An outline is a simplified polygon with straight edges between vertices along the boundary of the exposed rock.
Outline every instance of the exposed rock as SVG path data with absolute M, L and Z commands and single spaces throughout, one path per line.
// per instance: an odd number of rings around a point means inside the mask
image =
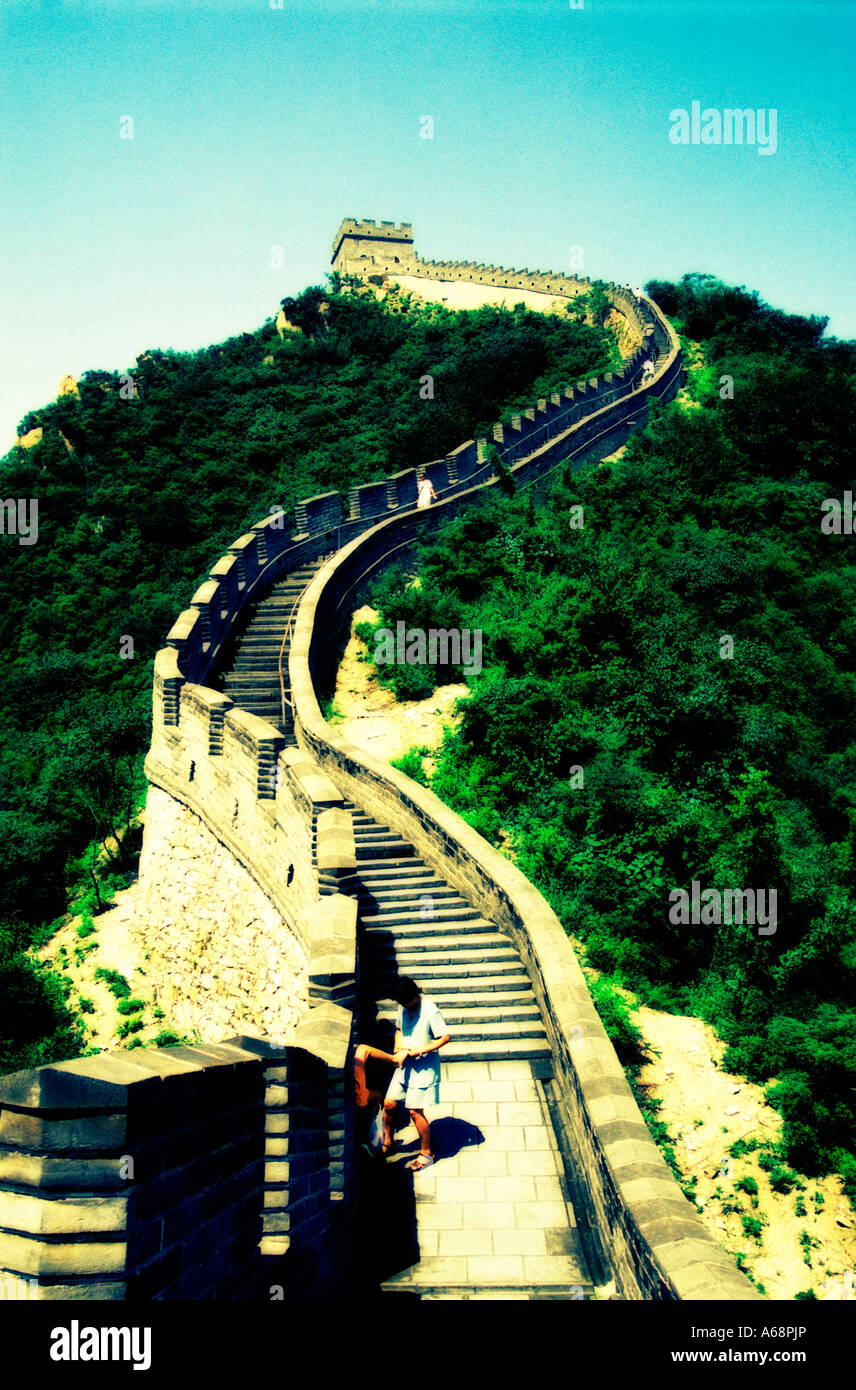
M 74 377 L 67 373 L 60 379 L 57 393 L 58 397 L 68 394 L 72 394 L 79 397 L 78 383 Z
M 17 436 L 15 442 L 18 447 L 28 449 L 32 447 L 42 439 L 43 435 L 43 430 L 41 426 L 36 426 L 21 436 Z
M 275 325 L 281 339 L 286 331 L 297 333 L 302 333 L 301 329 L 290 321 L 281 308 L 276 318 Z

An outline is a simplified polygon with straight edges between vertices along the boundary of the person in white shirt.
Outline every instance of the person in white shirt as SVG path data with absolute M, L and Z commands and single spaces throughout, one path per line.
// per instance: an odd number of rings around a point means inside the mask
M 644 361 L 642 365 L 642 374 L 639 383 L 640 388 L 649 385 L 653 378 L 655 373 L 655 366 L 650 358 Z
M 432 501 L 438 500 L 437 495 L 430 480 L 424 477 L 418 484 L 418 498 L 417 507 L 421 509 L 429 507 Z
M 400 977 L 393 988 L 392 996 L 400 1006 L 393 1053 L 402 1059 L 390 1083 L 384 1102 L 384 1137 L 383 1152 L 386 1157 L 393 1149 L 392 1118 L 398 1104 L 405 1104 L 416 1128 L 420 1141 L 420 1154 L 405 1166 L 416 1171 L 433 1164 L 434 1160 L 430 1140 L 430 1124 L 424 1113 L 425 1104 L 438 1104 L 441 1071 L 438 1051 L 452 1039 L 436 1005 L 421 993 L 415 982 L 407 977 Z

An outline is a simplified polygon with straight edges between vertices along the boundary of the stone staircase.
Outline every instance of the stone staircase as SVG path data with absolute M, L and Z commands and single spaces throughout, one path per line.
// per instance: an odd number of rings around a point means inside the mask
M 324 557 L 294 571 L 273 586 L 271 594 L 257 605 L 250 623 L 238 643 L 234 663 L 223 679 L 222 690 L 241 708 L 266 719 L 284 734 L 288 743 L 295 743 L 290 705 L 286 704 L 283 718 L 279 672 L 279 661 L 283 637 L 297 601 L 308 584 L 328 557 Z M 288 653 L 290 643 L 286 642 L 283 658 L 286 698 L 290 697 L 288 678 Z
M 443 1050 L 440 1104 L 425 1111 L 434 1128 L 435 1166 L 415 1174 L 404 1167 L 418 1146 L 412 1125 L 398 1135 L 400 1148 L 377 1176 L 381 1190 L 377 1220 L 398 1220 L 392 1213 L 405 1211 L 406 1251 L 379 1280 L 382 1292 L 419 1299 L 589 1299 L 594 1292 L 579 1240 L 565 1172 L 542 1083 L 551 1074 L 550 1047 L 529 977 L 513 943 L 419 859 L 412 845 L 352 802 L 343 803 L 352 815 L 356 848 L 362 993 L 379 1020 L 393 1021 L 397 1008 L 388 996 L 391 982 L 399 974 L 411 975 L 442 1012 L 453 1040 Z M 282 718 L 279 672 L 280 650 L 296 601 L 325 559 L 288 574 L 257 607 L 237 647 L 234 663 L 222 686 L 237 705 L 268 720 L 295 744 L 290 705 Z M 273 793 L 273 764 L 259 767 L 260 795 Z
M 550 1049 L 531 983 L 514 944 L 417 857 L 413 846 L 352 803 L 345 803 L 353 818 L 356 848 L 363 990 L 381 1020 L 394 1021 L 397 1008 L 388 997 L 390 983 L 398 973 L 411 976 L 440 1009 L 453 1040 L 442 1050 L 442 1078 L 439 1105 L 425 1108 L 433 1129 L 436 1163 L 413 1175 L 403 1167 L 418 1145 L 412 1125 L 398 1135 L 399 1151 L 386 1162 L 387 1194 L 411 1228 L 411 1253 L 397 1270 L 383 1279 L 382 1293 L 422 1300 L 586 1300 L 593 1296 L 563 1164 L 541 1079 L 551 1075 Z
M 409 843 L 353 804 L 344 803 L 353 815 L 361 928 L 361 972 L 378 1005 L 378 1018 L 393 1019 L 396 1007 L 386 998 L 390 982 L 399 974 L 411 976 L 436 1003 L 449 1026 L 453 1041 L 443 1050 L 444 1063 L 549 1058 L 550 1049 L 532 987 L 516 948 L 496 927 L 423 864 Z

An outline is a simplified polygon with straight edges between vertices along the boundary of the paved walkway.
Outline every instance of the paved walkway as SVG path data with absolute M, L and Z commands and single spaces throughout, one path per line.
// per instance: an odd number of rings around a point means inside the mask
M 425 1299 L 583 1299 L 592 1297 L 592 1282 L 586 1269 L 553 1129 L 530 1062 L 524 1059 L 444 1064 L 439 1105 L 425 1111 L 432 1124 L 437 1161 L 432 1167 L 412 1175 L 418 1263 L 384 1281 L 384 1293 L 409 1293 Z M 389 1165 L 404 1165 L 417 1149 L 416 1131 L 411 1124 L 396 1136 L 405 1151 L 390 1158 Z

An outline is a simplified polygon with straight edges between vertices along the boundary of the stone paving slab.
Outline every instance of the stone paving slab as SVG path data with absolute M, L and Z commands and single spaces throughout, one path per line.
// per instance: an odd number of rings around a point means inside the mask
M 489 1063 L 490 1078 L 504 1080 L 509 1079 L 527 1081 L 532 1079 L 532 1069 L 530 1063 L 526 1060 L 497 1060 Z

